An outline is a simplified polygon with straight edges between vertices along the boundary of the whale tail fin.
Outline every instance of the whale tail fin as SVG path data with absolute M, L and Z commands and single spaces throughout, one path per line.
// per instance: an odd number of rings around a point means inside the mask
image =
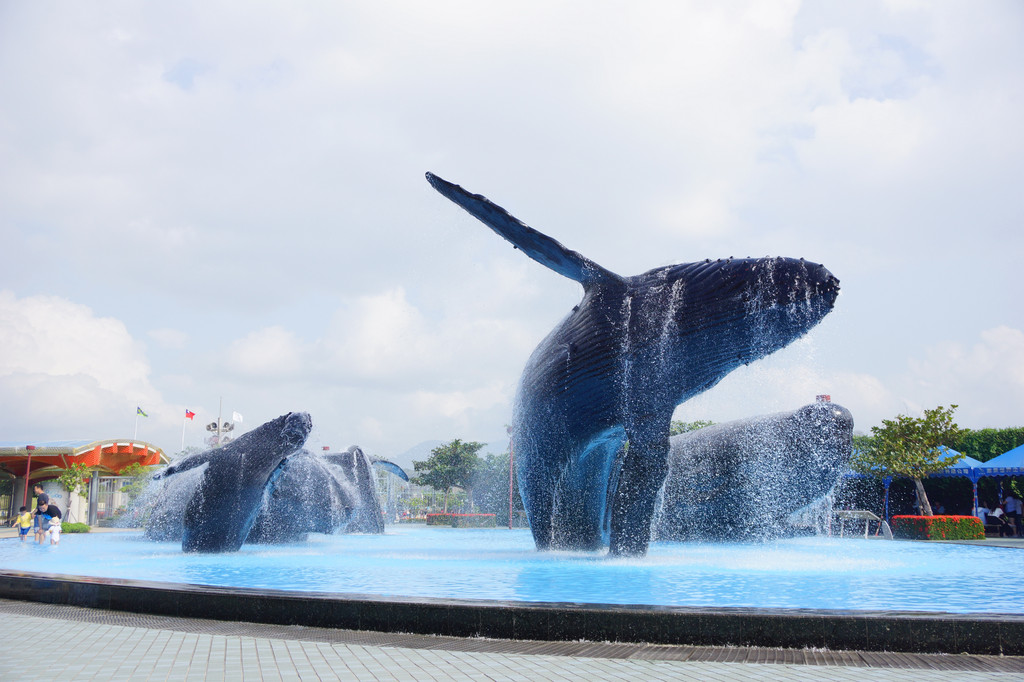
M 554 271 L 580 283 L 585 287 L 600 282 L 610 280 L 622 280 L 619 276 L 609 271 L 575 251 L 569 249 L 550 237 L 528 226 L 482 195 L 472 194 L 459 186 L 428 172 L 425 177 L 437 191 L 470 213 L 531 258 Z

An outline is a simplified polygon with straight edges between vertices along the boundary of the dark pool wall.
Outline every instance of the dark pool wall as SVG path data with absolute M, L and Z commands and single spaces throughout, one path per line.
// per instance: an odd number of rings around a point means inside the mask
M 1012 614 L 932 614 L 784 609 L 695 608 L 428 599 L 397 599 L 366 595 L 344 595 L 182 585 L 7 571 L 0 571 L 0 597 L 6 598 L 150 614 L 263 623 L 469 637 L 562 641 L 580 640 L 700 645 L 724 645 L 889 651 L 1024 655 L 1024 616 Z

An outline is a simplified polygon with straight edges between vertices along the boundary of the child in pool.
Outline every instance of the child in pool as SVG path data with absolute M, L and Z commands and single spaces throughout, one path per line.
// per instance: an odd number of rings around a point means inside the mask
M 61 517 L 54 517 L 50 519 L 48 530 L 46 532 L 47 537 L 49 537 L 51 545 L 58 545 L 61 531 Z
M 33 517 L 31 513 L 27 511 L 27 507 L 21 506 L 19 512 L 20 512 L 11 525 L 12 527 L 17 526 L 19 527 L 19 532 L 20 540 L 24 542 L 33 524 Z

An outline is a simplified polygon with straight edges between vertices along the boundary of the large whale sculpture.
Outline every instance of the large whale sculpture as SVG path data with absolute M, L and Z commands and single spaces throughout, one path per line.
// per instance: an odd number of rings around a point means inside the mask
M 583 285 L 583 299 L 533 352 L 522 375 L 514 410 L 512 432 L 521 493 L 537 548 L 597 549 L 608 543 L 612 554 L 637 556 L 646 553 L 656 497 L 666 475 L 671 416 L 676 405 L 713 386 L 732 370 L 779 349 L 804 334 L 830 311 L 838 293 L 838 280 L 821 265 L 791 258 L 721 259 L 660 267 L 633 277 L 621 277 L 523 223 L 489 200 L 429 173 L 427 179 L 433 187 L 539 263 Z
M 852 453 L 853 418 L 848 409 L 823 400 L 792 411 L 749 418 L 707 427 L 671 437 L 668 471 L 655 516 L 654 535 L 658 540 L 770 540 L 792 532 L 788 520 L 793 513 L 825 496 L 838 482 Z

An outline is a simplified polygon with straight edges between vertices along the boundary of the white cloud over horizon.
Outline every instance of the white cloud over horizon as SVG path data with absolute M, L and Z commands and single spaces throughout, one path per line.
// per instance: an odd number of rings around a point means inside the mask
M 100 437 L 129 437 L 136 405 L 144 406 L 153 422 L 141 424 L 140 439 L 152 439 L 146 434 L 181 432 L 182 404 L 167 402 L 150 381 L 150 365 L 143 344 L 133 339 L 119 320 L 96 317 L 88 307 L 55 297 L 16 298 L 10 291 L 0 291 L 0 346 L 10 350 L 0 362 L 0 409 L 17 429 L 8 428 L 5 439 L 61 440 L 90 434 Z M 679 407 L 676 417 L 684 420 L 707 419 L 721 422 L 762 413 L 789 410 L 812 401 L 817 394 L 827 393 L 855 414 L 858 433 L 898 413 L 916 415 L 934 404 L 958 404 L 960 425 L 978 428 L 1013 426 L 1024 395 L 1024 331 L 1004 326 L 981 331 L 969 347 L 946 341 L 923 345 L 916 356 L 908 358 L 902 373 L 889 382 L 871 373 L 824 370 L 815 359 L 818 342 L 805 338 L 773 356 L 734 372 L 716 387 Z M 435 434 L 471 432 L 480 414 L 493 414 L 506 421 L 475 437 L 500 441 L 510 414 L 517 372 L 508 363 L 487 374 L 483 364 L 459 368 L 448 353 L 428 353 L 418 360 L 437 363 L 432 390 L 395 381 L 391 373 L 375 371 L 373 363 L 350 384 L 348 406 L 356 410 L 343 420 L 396 454 Z M 357 369 L 366 358 L 344 359 L 341 367 L 328 367 L 333 355 L 316 351 L 331 346 L 325 338 L 305 345 L 283 327 L 264 328 L 228 343 L 224 350 L 242 396 L 257 386 L 293 401 L 288 407 L 313 413 L 317 439 L 340 443 L 351 433 L 330 428 L 340 377 Z M 391 300 L 404 315 L 419 317 L 394 289 L 362 302 L 378 312 L 380 300 Z M 414 330 L 428 350 L 452 342 L 448 330 Z M 384 411 L 401 413 L 404 428 L 390 433 L 380 415 Z M 213 405 L 189 404 L 203 423 L 218 418 Z M 246 429 L 277 415 L 268 412 L 250 412 Z M 335 372 L 335 381 L 319 387 L 313 377 L 327 369 Z M 200 445 L 201 425 L 189 431 L 188 445 Z M 174 453 L 179 444 L 165 441 L 162 446 Z M 393 333 L 397 326 L 387 321 L 383 327 Z M 361 339 L 373 346 L 375 333 Z
M 0 194 L 0 313 L 0 439 L 128 435 L 137 402 L 150 410 L 147 437 L 171 452 L 179 446 L 185 407 L 210 422 L 221 408 L 246 415 L 246 429 L 291 409 L 311 412 L 319 440 L 391 455 L 424 440 L 503 438 L 519 373 L 532 349 L 579 299 L 579 287 L 531 261 L 431 189 L 422 178 L 427 169 L 489 197 L 528 223 L 621 275 L 708 257 L 785 255 L 823 262 L 843 283 L 836 309 L 806 340 L 732 375 L 676 412 L 683 418 L 729 419 L 796 407 L 825 392 L 853 411 L 860 431 L 896 414 L 955 401 L 962 425 L 976 428 L 1024 424 L 1022 306 L 1017 261 L 1024 248 L 1018 180 L 1024 173 L 1024 83 L 1019 75 L 1024 9 L 1012 1 L 959 6 L 880 0 L 848 6 L 808 1 L 753 2 L 521 3 L 509 7 L 465 2 L 267 3 L 244 11 L 220 1 L 169 5 L 49 1 L 0 5 Z M 186 426 L 186 445 L 206 435 L 198 424 Z

